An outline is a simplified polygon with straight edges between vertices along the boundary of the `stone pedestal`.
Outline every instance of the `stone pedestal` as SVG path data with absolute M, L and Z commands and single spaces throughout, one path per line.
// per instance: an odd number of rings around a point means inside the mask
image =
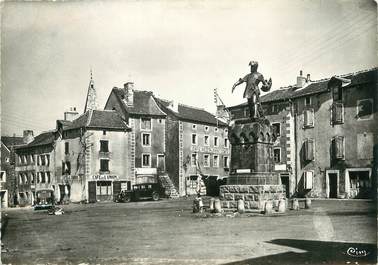
M 264 119 L 254 120 L 246 119 L 235 123 L 229 132 L 229 137 L 231 145 L 231 156 L 230 175 L 228 179 L 227 184 L 220 187 L 220 198 L 222 202 L 222 207 L 227 208 L 236 209 L 238 200 L 243 200 L 245 204 L 245 209 L 258 209 L 263 210 L 266 201 L 276 201 L 277 205 L 279 200 L 286 197 L 284 185 L 281 185 L 280 179 L 278 173 L 273 172 L 273 143 L 276 137 L 268 120 Z

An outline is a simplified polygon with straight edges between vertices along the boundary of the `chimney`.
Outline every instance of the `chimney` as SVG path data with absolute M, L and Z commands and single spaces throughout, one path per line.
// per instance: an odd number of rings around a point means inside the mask
M 77 117 L 79 113 L 76 111 L 76 107 L 71 108 L 73 107 L 71 107 L 69 111 L 64 112 L 64 120 L 68 121 L 72 121 Z
M 23 133 L 23 142 L 26 144 L 28 144 L 34 140 L 33 131 L 34 130 L 24 130 Z
M 124 84 L 125 99 L 127 107 L 128 106 L 133 106 L 134 83 L 132 82 L 128 82 Z
M 310 78 L 310 74 L 307 74 L 306 82 L 310 82 L 311 81 Z
M 169 109 L 170 109 L 175 112 L 177 113 L 179 112 L 178 109 L 178 103 L 173 100 L 169 102 Z
M 303 75 L 303 71 L 301 69 L 299 75 L 297 78 L 297 88 L 301 88 L 305 85 L 306 81 L 306 79 Z

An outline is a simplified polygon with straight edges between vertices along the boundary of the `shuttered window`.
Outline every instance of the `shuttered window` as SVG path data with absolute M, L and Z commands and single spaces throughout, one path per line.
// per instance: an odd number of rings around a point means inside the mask
M 332 124 L 339 124 L 343 123 L 343 104 L 341 103 L 333 103 L 331 111 L 331 114 Z
M 306 139 L 304 143 L 304 160 L 309 161 L 315 160 L 314 159 L 314 140 L 312 139 Z
M 332 139 L 332 148 L 333 158 L 336 159 L 345 159 L 345 148 L 344 142 L 345 138 L 342 136 L 337 136 Z
M 307 109 L 305 110 L 304 111 L 304 127 L 313 127 L 314 125 L 314 110 L 312 109 Z

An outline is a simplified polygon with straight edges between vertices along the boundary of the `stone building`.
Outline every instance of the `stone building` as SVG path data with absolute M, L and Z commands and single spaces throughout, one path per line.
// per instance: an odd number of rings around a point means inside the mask
M 69 201 L 74 202 L 86 201 L 90 202 L 103 201 L 109 201 L 123 189 L 130 189 L 131 185 L 132 177 L 129 158 L 128 154 L 129 150 L 129 128 L 116 111 L 89 110 L 72 121 L 57 121 L 57 131 L 61 137 L 57 142 L 55 148 L 57 156 L 59 161 L 56 165 L 55 172 L 56 180 L 60 188 L 60 200 L 64 199 L 64 196 L 68 197 Z
M 274 146 L 275 170 L 281 172 L 281 182 L 288 186 L 289 194 L 293 195 L 330 198 L 343 197 L 360 198 L 371 197 L 372 188 L 375 184 L 377 163 L 378 122 L 377 118 L 377 68 L 352 74 L 347 74 L 315 81 L 310 80 L 310 75 L 304 77 L 301 72 L 297 79 L 296 85 L 276 90 L 261 97 L 262 105 L 267 117 L 276 128 L 279 136 Z M 247 115 L 246 111 L 246 103 L 229 108 L 234 119 L 238 119 Z M 289 174 L 289 185 L 286 184 L 283 174 Z M 280 122 L 279 128 L 275 123 Z
M 16 187 L 17 197 L 17 203 L 22 206 L 26 205 L 30 205 L 34 204 L 36 192 L 47 189 L 54 191 L 58 191 L 58 188 L 55 176 L 56 157 L 55 148 L 55 142 L 58 136 L 57 131 L 54 130 L 45 132 L 38 135 L 30 142 L 24 145 L 15 148 L 16 155 L 15 164 Z
M 229 172 L 230 152 L 230 146 L 228 138 L 228 125 L 220 120 L 205 110 L 169 101 L 156 98 L 157 103 L 167 115 L 166 126 L 166 150 L 167 172 L 178 190 L 180 196 L 196 194 L 197 181 L 200 173 L 206 185 L 206 191 L 208 195 L 217 196 L 219 193 L 219 185 L 224 183 L 220 180 L 227 178 Z
M 134 90 L 134 83 L 128 82 L 121 88 L 113 88 L 105 105 L 105 110 L 116 110 L 127 123 L 131 130 L 129 142 L 130 142 L 129 158 L 131 162 L 131 171 L 134 178 L 132 182 L 135 183 L 158 182 L 158 176 L 164 174 L 166 169 L 165 154 L 166 154 L 165 131 L 166 115 L 157 104 L 153 96 L 152 92 L 146 91 Z
M 1 160 L 0 183 L 1 208 L 5 208 L 9 206 L 14 206 L 17 202 L 17 196 L 16 189 L 17 187 L 15 171 L 15 157 L 14 148 L 20 145 L 25 144 L 24 140 L 28 140 L 26 138 L 14 136 L 1 136 Z M 28 131 L 25 131 L 24 134 L 28 136 Z

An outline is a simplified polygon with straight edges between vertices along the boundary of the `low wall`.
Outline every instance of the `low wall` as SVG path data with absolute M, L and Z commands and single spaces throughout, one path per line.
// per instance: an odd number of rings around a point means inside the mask
M 277 205 L 279 200 L 286 198 L 285 187 L 284 185 L 224 185 L 220 187 L 220 199 L 222 204 L 222 208 L 237 209 L 237 200 L 244 200 L 246 210 L 247 209 L 263 209 L 266 201 L 269 200 L 276 201 Z

